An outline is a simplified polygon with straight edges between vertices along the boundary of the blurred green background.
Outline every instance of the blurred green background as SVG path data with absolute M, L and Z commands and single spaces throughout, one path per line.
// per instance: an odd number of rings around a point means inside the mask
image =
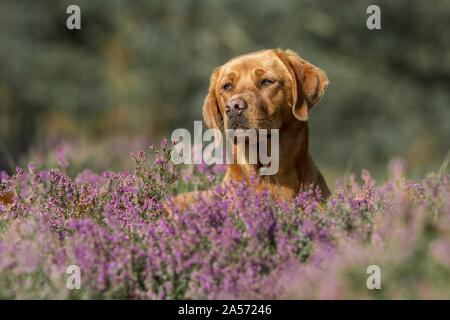
M 327 176 L 335 177 L 345 172 L 367 168 L 380 176 L 392 157 L 404 158 L 412 175 L 419 175 L 432 170 L 438 170 L 450 147 L 450 0 L 422 1 L 418 0 L 390 1 L 298 1 L 249 0 L 199 1 L 190 0 L 168 1 L 80 0 L 74 1 L 26 0 L 0 0 L 0 169 L 10 171 L 25 157 L 34 152 L 44 157 L 47 149 L 61 141 L 73 141 L 79 149 L 75 154 L 97 155 L 98 160 L 122 152 L 126 158 L 137 141 L 156 141 L 163 136 L 169 137 L 172 130 L 181 126 L 193 130 L 193 120 L 201 119 L 201 108 L 212 69 L 236 55 L 265 48 L 290 48 L 326 71 L 331 81 L 322 102 L 311 112 L 311 153 Z M 74 3 L 81 7 L 82 30 L 69 31 L 66 27 L 66 7 Z M 366 9 L 371 3 L 381 6 L 382 31 L 366 29 Z M 112 165 L 105 160 L 99 167 Z

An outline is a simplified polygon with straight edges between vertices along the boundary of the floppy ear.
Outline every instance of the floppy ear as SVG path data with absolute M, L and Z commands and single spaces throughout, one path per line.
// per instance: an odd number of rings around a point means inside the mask
M 215 91 L 216 91 L 216 86 L 220 70 L 220 68 L 216 68 L 213 72 L 210 79 L 210 83 L 208 93 L 204 101 L 203 110 L 203 117 L 206 124 L 208 128 L 215 128 L 220 129 L 223 124 L 223 119 L 219 107 L 218 102 Z
M 277 48 L 276 53 L 287 67 L 291 76 L 292 82 L 292 112 L 296 118 L 302 121 L 306 121 L 308 118 L 309 110 L 317 104 L 324 93 L 324 91 L 329 82 L 326 74 L 324 71 L 301 58 L 294 52 L 290 50 L 283 51 Z

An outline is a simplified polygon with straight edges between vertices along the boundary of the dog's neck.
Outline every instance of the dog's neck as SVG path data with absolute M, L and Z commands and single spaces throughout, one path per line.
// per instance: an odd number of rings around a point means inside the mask
M 303 172 L 307 172 L 309 168 L 308 153 L 308 127 L 307 122 L 299 121 L 295 119 L 286 123 L 280 128 L 279 137 L 279 172 L 273 176 L 263 176 L 269 179 L 282 180 L 284 175 L 292 175 L 292 172 L 296 172 L 300 177 L 303 176 Z M 240 180 L 244 179 L 248 180 L 253 175 L 258 175 L 261 165 L 262 164 L 230 164 L 225 175 L 225 181 L 232 180 Z
M 308 125 L 306 121 L 299 121 L 297 119 L 287 122 L 280 130 L 280 169 L 284 163 L 287 169 L 292 169 L 293 166 L 297 167 L 299 163 L 304 163 L 308 159 L 309 137 L 309 130 Z

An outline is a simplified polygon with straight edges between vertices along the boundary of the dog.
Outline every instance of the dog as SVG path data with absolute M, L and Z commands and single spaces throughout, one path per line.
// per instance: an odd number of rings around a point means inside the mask
M 268 188 L 274 198 L 290 199 L 300 192 L 311 187 L 319 189 L 323 200 L 330 196 L 330 191 L 323 176 L 313 161 L 308 150 L 309 131 L 307 122 L 310 111 L 320 100 L 329 82 L 325 72 L 302 58 L 292 50 L 270 49 L 254 52 L 236 57 L 214 70 L 211 76 L 208 92 L 203 104 L 203 117 L 207 127 L 219 129 L 279 129 L 279 169 L 277 174 L 269 176 L 259 176 L 256 189 Z M 250 180 L 251 172 L 258 172 L 259 165 L 241 164 L 234 163 L 228 165 L 223 182 Z M 195 199 L 196 191 L 179 195 L 175 199 L 177 206 L 184 207 Z

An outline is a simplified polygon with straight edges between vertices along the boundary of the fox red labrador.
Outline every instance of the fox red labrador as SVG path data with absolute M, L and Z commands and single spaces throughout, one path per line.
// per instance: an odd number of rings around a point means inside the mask
M 277 174 L 258 177 L 256 189 L 268 188 L 274 197 L 288 199 L 293 197 L 300 191 L 312 187 L 319 189 L 324 200 L 330 195 L 330 191 L 321 173 L 313 161 L 308 150 L 309 131 L 307 122 L 310 111 L 320 100 L 328 83 L 328 79 L 324 71 L 303 59 L 291 50 L 272 49 L 251 53 L 236 57 L 214 70 L 211 76 L 209 90 L 204 102 L 203 111 L 204 121 L 209 128 L 226 129 L 279 129 L 279 169 Z M 248 180 L 252 172 L 258 172 L 258 165 L 233 163 L 228 165 L 223 182 Z M 177 204 L 184 206 L 194 198 L 195 193 L 180 194 L 176 199 Z

